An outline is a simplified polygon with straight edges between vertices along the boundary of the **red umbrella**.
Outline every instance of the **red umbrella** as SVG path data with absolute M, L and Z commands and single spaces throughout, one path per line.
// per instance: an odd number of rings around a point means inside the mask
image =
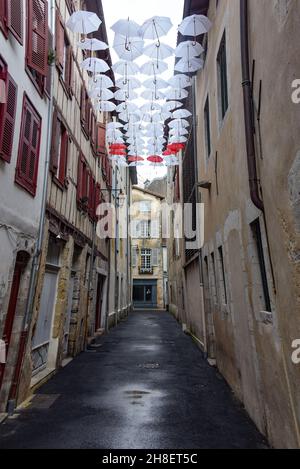
M 173 144 L 169 144 L 167 148 L 173 153 L 176 153 L 185 148 L 185 144 L 181 143 L 171 143 Z
M 159 163 L 163 162 L 163 158 L 159 156 L 155 155 L 151 155 L 153 156 L 150 156 L 146 159 L 149 161 L 153 163 Z
M 163 152 L 163 156 L 170 156 L 174 153 L 169 150 L 166 150 Z
M 120 156 L 126 156 L 126 152 L 122 150 L 111 150 L 109 154 L 111 155 Z
M 128 159 L 129 162 L 135 162 L 144 161 L 144 158 L 143 158 L 139 156 L 130 156 Z
M 126 146 L 125 145 L 117 144 L 113 144 L 108 147 L 112 150 L 125 150 L 126 148 Z

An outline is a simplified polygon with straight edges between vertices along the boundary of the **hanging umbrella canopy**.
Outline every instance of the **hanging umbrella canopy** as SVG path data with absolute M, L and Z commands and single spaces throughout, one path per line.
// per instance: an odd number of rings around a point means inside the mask
M 123 89 L 125 90 L 118 90 L 118 91 L 114 93 L 115 99 L 119 101 L 123 101 L 132 100 L 138 98 L 138 94 L 131 90 L 127 90 Z
M 110 136 L 117 137 L 121 137 L 123 135 L 121 131 L 118 129 L 107 129 L 106 132 L 106 137 L 112 137 Z
M 169 17 L 164 17 L 154 16 L 144 22 L 140 30 L 142 37 L 145 39 L 157 40 L 159 45 L 160 41 L 160 38 L 167 35 L 171 29 L 173 25 Z
M 162 163 L 150 163 L 149 166 L 151 167 L 155 167 L 155 168 L 159 167 L 163 167 L 164 165 L 163 161 Z
M 162 108 L 164 112 L 167 112 L 172 111 L 179 108 L 183 106 L 183 103 L 182 103 L 178 101 L 167 101 L 163 106 Z
M 141 161 L 134 161 L 136 162 L 131 162 L 129 165 L 129 167 L 138 167 L 145 166 L 145 163 Z
M 96 58 L 87 58 L 81 63 L 80 67 L 85 70 L 88 71 L 92 72 L 94 75 L 98 73 L 104 73 L 108 71 L 109 70 L 109 66 L 108 65 L 104 60 Z
M 187 142 L 188 138 L 184 136 L 178 137 L 179 136 L 174 136 L 172 137 L 171 137 L 169 141 L 171 144 L 174 143 L 183 143 Z
M 129 162 L 140 162 L 144 161 L 144 158 L 140 156 L 129 156 L 128 159 Z
M 71 15 L 66 24 L 66 25 L 72 32 L 81 34 L 86 35 L 93 32 L 98 30 L 102 22 L 96 14 L 92 12 L 84 11 L 76 11 Z
M 210 29 L 212 24 L 208 18 L 206 16 L 202 15 L 198 15 L 194 14 L 185 18 L 184 19 L 180 25 L 178 30 L 182 35 L 187 36 L 191 36 L 195 38 L 200 35 L 207 33 Z
M 175 135 L 180 136 L 184 136 L 189 134 L 188 130 L 185 128 L 178 129 L 175 127 L 170 129 L 169 134 L 171 136 Z
M 162 111 L 151 114 L 146 114 L 144 117 L 144 121 L 146 122 L 155 123 L 164 122 L 170 118 L 171 118 L 171 113 L 167 112 L 160 112 Z
M 153 111 L 161 110 L 161 105 L 157 103 L 153 102 L 144 104 L 141 108 L 142 113 L 145 114 L 146 114 Z
M 119 129 L 123 128 L 123 124 L 122 124 L 119 122 L 111 122 L 106 124 L 106 129 L 108 130 L 112 130 Z
M 129 38 L 121 35 L 116 35 L 114 40 L 113 47 L 117 53 L 120 59 L 128 61 L 132 61 L 140 57 L 143 53 L 144 46 L 144 42 L 141 38 L 133 37 Z
M 119 104 L 116 109 L 118 113 L 129 112 L 129 113 L 133 113 L 138 110 L 138 108 L 135 104 L 131 103 L 130 103 L 122 102 L 124 103 Z
M 90 93 L 90 98 L 96 98 L 102 100 L 108 100 L 113 99 L 114 95 L 110 90 L 101 88 L 94 88 Z
M 106 50 L 110 47 L 106 43 L 94 38 L 88 39 L 88 38 L 83 41 L 79 41 L 77 45 L 78 47 L 79 48 L 83 50 L 88 50 L 92 52 L 94 51 L 105 50 Z
M 146 90 L 141 93 L 141 97 L 147 100 L 153 101 L 158 100 L 162 100 L 165 98 L 165 94 L 157 90 L 156 93 L 154 89 L 152 90 Z
M 175 157 L 172 158 L 166 157 L 164 160 L 165 165 L 168 166 L 179 166 L 179 160 Z
M 140 71 L 143 75 L 147 75 L 154 76 L 154 77 L 159 74 L 161 74 L 168 70 L 168 66 L 165 62 L 161 61 L 148 61 L 143 65 L 141 66 Z
M 172 56 L 174 53 L 174 49 L 168 45 L 161 43 L 159 44 L 155 43 L 149 45 L 144 48 L 144 55 L 145 55 L 157 61 L 161 61 Z
M 124 81 L 122 78 L 117 80 L 116 83 L 116 87 L 122 89 L 131 90 L 135 90 L 140 88 L 141 86 L 141 82 L 137 79 L 132 77 L 128 77 L 127 81 L 124 85 Z
M 176 47 L 175 52 L 175 56 L 187 59 L 187 60 L 193 57 L 195 57 L 199 56 L 204 52 L 204 48 L 203 47 L 200 43 L 191 41 L 185 41 L 183 42 L 182 42 Z
M 112 112 L 116 110 L 116 105 L 113 103 L 109 101 L 99 101 L 96 105 L 95 107 L 98 111 L 103 112 Z
M 139 113 L 129 113 L 128 111 L 119 114 L 119 119 L 123 121 L 124 122 L 129 122 L 133 123 L 140 122 L 140 120 L 141 118 Z
M 117 34 L 122 35 L 128 38 L 139 37 L 140 35 L 140 25 L 139 25 L 134 21 L 133 21 L 128 18 L 129 19 L 122 19 L 116 22 L 111 28 L 112 31 Z
M 190 58 L 189 60 L 185 59 L 181 59 L 175 66 L 175 70 L 180 72 L 187 73 L 193 73 L 203 68 L 204 64 L 203 60 L 199 58 Z
M 96 75 L 94 76 L 94 80 L 92 81 L 92 85 L 91 87 L 92 89 L 97 88 L 103 89 L 108 88 L 113 88 L 114 86 L 114 84 L 112 80 L 108 76 L 100 74 L 101 75 Z
M 138 65 L 133 62 L 129 61 L 119 61 L 112 66 L 113 70 L 116 74 L 123 75 L 125 79 L 126 83 L 123 84 L 127 84 L 127 80 L 130 75 L 135 75 L 139 73 L 140 71 Z
M 163 158 L 160 156 L 156 155 L 152 155 L 148 157 L 147 156 L 147 160 L 151 162 L 151 163 L 155 163 L 156 164 L 161 163 L 163 162 Z
M 147 79 L 147 80 L 143 82 L 143 86 L 148 89 L 153 89 L 160 90 L 169 88 L 169 84 L 164 80 L 160 78 L 150 78 L 152 79 Z
M 186 75 L 182 74 L 176 74 L 178 75 L 174 75 L 169 81 L 169 83 L 172 87 L 180 89 L 185 88 L 192 86 L 192 82 L 190 77 Z
M 184 119 L 192 116 L 192 113 L 186 109 L 181 109 L 174 111 L 172 115 L 173 119 Z
M 176 89 L 171 89 L 171 90 L 166 92 L 166 99 L 169 100 L 176 100 L 174 101 L 181 100 L 187 98 L 189 93 L 184 89 L 178 89 L 174 88 Z
M 177 128 L 175 127 L 182 128 L 188 128 L 190 125 L 188 121 L 184 119 L 174 119 L 168 123 L 169 128 Z

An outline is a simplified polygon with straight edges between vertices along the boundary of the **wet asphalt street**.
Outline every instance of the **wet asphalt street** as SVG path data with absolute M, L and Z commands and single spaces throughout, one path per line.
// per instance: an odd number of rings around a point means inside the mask
M 235 448 L 265 448 L 265 442 L 216 370 L 210 367 L 191 338 L 185 335 L 175 320 L 167 312 L 141 312 L 130 314 L 128 321 L 122 323 L 99 341 L 103 345 L 96 351 L 84 352 L 38 390 L 30 405 L 0 426 L 0 448 L 41 448 L 170 449 Z

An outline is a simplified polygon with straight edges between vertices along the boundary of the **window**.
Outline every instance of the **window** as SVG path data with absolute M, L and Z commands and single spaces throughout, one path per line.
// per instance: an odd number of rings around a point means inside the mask
M 209 101 L 209 97 L 208 95 L 206 102 L 204 110 L 204 116 L 205 132 L 205 136 L 206 152 L 207 158 L 209 158 L 211 153 L 211 140 L 210 121 L 210 112 Z
M 260 222 L 258 218 L 250 225 L 253 237 L 255 244 L 255 252 L 258 263 L 260 276 L 261 280 L 262 289 L 262 293 L 264 304 L 265 311 L 270 312 L 272 311 L 271 302 L 268 283 L 266 267 L 265 261 L 264 250 L 262 240 Z
M 78 165 L 77 188 L 77 203 L 78 201 L 80 207 L 84 209 L 88 209 L 89 195 L 89 186 L 88 188 L 89 180 L 89 171 L 87 166 L 87 162 L 82 154 L 80 154 L 79 159 Z
M 213 252 L 211 255 L 211 279 L 210 283 L 211 287 L 211 293 L 212 299 L 214 304 L 217 304 L 217 299 L 216 280 L 216 273 L 215 256 Z
M 151 249 L 142 249 L 141 252 L 141 268 L 144 269 L 151 269 Z
M 137 248 L 138 247 L 134 246 L 132 248 L 132 267 L 136 267 L 137 265 Z
M 219 109 L 221 120 L 223 120 L 225 116 L 226 112 L 228 108 L 228 85 L 227 74 L 226 37 L 225 31 L 221 41 L 221 42 L 217 58 L 218 87 Z
M 90 117 L 92 110 L 91 102 L 90 102 L 87 91 L 84 85 L 82 85 L 81 92 L 81 124 L 87 138 L 89 137 L 90 133 Z
M 140 204 L 140 212 L 143 213 L 150 213 L 151 211 L 151 201 L 141 201 Z
M 159 248 L 156 248 L 152 249 L 152 265 L 153 267 L 157 267 L 159 266 L 160 250 Z
M 48 4 L 46 0 L 28 0 L 27 42 L 27 52 L 26 56 L 27 66 L 35 82 L 38 86 L 40 92 L 44 92 L 45 81 L 48 71 L 48 39 L 49 35 L 48 26 Z
M 149 220 L 144 220 L 139 223 L 138 231 L 139 233 L 139 237 L 144 238 L 150 238 L 151 234 L 151 221 Z
M 6 37 L 8 36 L 8 32 L 6 20 L 7 16 L 7 2 L 1 0 L 0 3 L 0 28 Z
M 0 157 L 4 160 L 9 163 L 11 159 L 14 134 L 17 99 L 17 86 L 7 70 L 6 64 L 5 64 L 0 57 Z
M 1 0 L 0 5 L 0 27 L 4 33 L 5 36 L 8 37 L 8 32 L 9 30 L 21 45 L 23 44 L 23 20 L 24 16 L 23 9 L 23 0 Z
M 221 300 L 222 304 L 226 304 L 228 303 L 227 298 L 226 279 L 225 274 L 225 268 L 223 252 L 223 248 L 219 246 L 218 251 L 219 271 L 219 278 L 220 288 Z
M 59 71 L 60 77 L 65 87 L 66 92 L 70 97 L 72 96 L 73 74 L 73 57 L 72 48 L 66 33 L 62 18 L 57 9 L 56 16 L 56 36 L 55 40 L 56 44 L 56 64 Z
M 21 127 L 20 136 L 19 149 L 15 181 L 25 189 L 34 197 L 36 193 L 38 170 L 41 133 L 41 126 L 42 122 L 40 116 L 30 102 L 26 95 L 24 95 Z
M 69 138 L 67 130 L 58 114 L 58 112 L 55 108 L 53 116 L 52 139 L 51 151 L 50 166 L 50 170 L 54 176 L 55 180 L 59 183 L 61 187 L 67 187 L 67 172 L 68 156 Z

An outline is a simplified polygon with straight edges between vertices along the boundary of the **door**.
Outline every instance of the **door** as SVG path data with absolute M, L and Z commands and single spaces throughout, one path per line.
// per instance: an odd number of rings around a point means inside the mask
M 44 281 L 41 298 L 40 309 L 38 319 L 35 328 L 32 344 L 32 350 L 33 372 L 34 374 L 42 369 L 47 367 L 47 363 L 50 341 L 51 337 L 54 308 L 56 301 L 56 296 L 58 272 L 56 271 L 46 271 Z
M 133 299 L 134 307 L 139 308 L 157 308 L 157 281 L 149 281 L 145 283 L 145 281 L 134 281 L 133 290 Z
M 101 316 L 103 300 L 103 292 L 104 278 L 102 275 L 98 275 L 97 292 L 96 310 L 95 327 L 95 331 L 96 331 L 101 328 Z
M 12 282 L 9 302 L 5 324 L 3 332 L 2 339 L 5 344 L 5 354 L 7 359 L 11 339 L 16 311 L 17 304 L 20 285 L 22 273 L 29 259 L 29 255 L 25 252 L 21 252 L 17 254 L 15 267 Z M 5 363 L 0 363 L 0 389 L 2 384 L 5 370 Z
M 69 339 L 70 325 L 72 312 L 73 302 L 74 288 L 75 278 L 75 274 L 72 273 L 71 275 L 69 288 L 68 297 L 67 309 L 65 318 L 64 327 L 64 338 L 63 340 L 64 346 L 63 355 L 65 359 L 68 355 L 68 347 Z

